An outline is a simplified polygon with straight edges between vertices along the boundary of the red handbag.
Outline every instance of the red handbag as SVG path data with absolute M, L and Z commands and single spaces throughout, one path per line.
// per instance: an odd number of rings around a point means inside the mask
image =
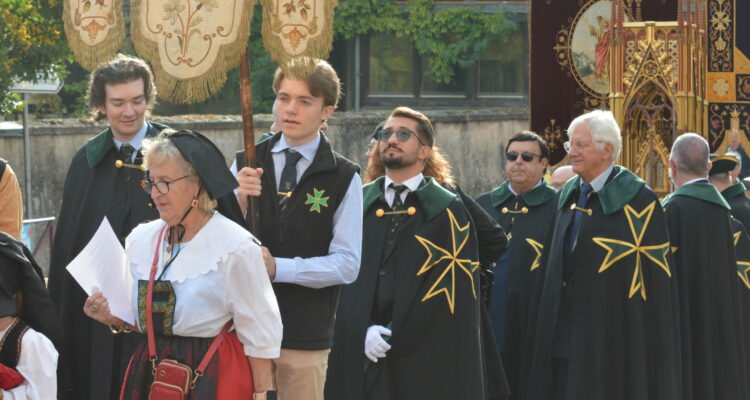
M 231 321 L 227 322 L 220 332 L 214 339 L 197 368 L 193 371 L 190 367 L 175 360 L 167 359 L 158 360 L 154 335 L 152 310 L 153 290 L 155 276 L 158 266 L 158 255 L 166 225 L 160 233 L 155 252 L 147 290 L 146 311 L 148 335 L 149 357 L 152 363 L 152 371 L 154 378 L 150 388 L 149 400 L 186 400 L 189 392 L 195 385 L 198 378 L 202 375 L 211 359 L 231 327 Z

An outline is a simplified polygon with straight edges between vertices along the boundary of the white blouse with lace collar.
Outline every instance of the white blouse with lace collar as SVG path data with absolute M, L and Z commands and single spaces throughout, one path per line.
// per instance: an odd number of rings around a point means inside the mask
M 176 298 L 172 331 L 174 335 L 190 337 L 215 337 L 227 321 L 233 319 L 235 329 L 246 355 L 258 358 L 277 358 L 280 353 L 282 326 L 278 305 L 263 260 L 257 240 L 243 228 L 216 211 L 204 227 L 182 248 L 161 279 L 170 281 L 174 289 Z M 137 316 L 138 304 L 138 280 L 148 281 L 155 248 L 159 233 L 165 224 L 161 219 L 137 226 L 126 239 L 126 251 L 133 279 L 133 306 Z M 164 263 L 160 261 L 156 276 L 160 276 Z M 160 258 L 164 256 L 164 252 L 160 252 Z

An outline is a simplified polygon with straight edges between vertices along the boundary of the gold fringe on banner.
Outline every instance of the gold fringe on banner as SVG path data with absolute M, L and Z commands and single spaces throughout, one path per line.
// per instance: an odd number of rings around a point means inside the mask
M 253 13 L 253 6 L 245 0 L 133 0 L 131 4 L 131 35 L 137 53 L 151 64 L 155 74 L 159 97 L 169 102 L 177 104 L 193 103 L 203 101 L 217 93 L 227 80 L 227 72 L 239 64 L 241 55 L 246 52 Z M 199 45 L 191 48 L 191 40 L 199 40 Z
M 79 64 L 87 70 L 92 70 L 102 63 L 110 60 L 121 46 L 125 37 L 125 26 L 122 14 L 121 0 L 111 0 L 109 6 L 102 0 L 63 0 L 63 19 L 68 45 Z
M 334 9 L 338 4 L 338 0 L 260 0 L 263 7 L 263 24 L 262 29 L 264 45 L 275 62 L 280 65 L 285 74 L 291 78 L 302 79 L 310 74 L 315 64 L 315 59 L 327 59 L 332 47 Z

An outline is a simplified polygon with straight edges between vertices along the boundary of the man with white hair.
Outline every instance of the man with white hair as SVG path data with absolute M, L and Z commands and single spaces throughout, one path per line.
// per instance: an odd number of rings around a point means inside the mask
M 740 301 L 740 280 L 737 273 L 738 265 L 735 255 L 735 239 L 730 216 L 730 206 L 714 186 L 709 183 L 708 176 L 710 166 L 708 141 L 694 133 L 685 133 L 677 138 L 673 144 L 669 161 L 671 180 L 677 189 L 663 201 L 673 256 L 672 273 L 678 287 L 680 317 L 682 381 L 683 399 L 734 399 L 747 398 L 745 391 L 746 377 L 741 326 L 742 320 Z M 698 236 L 696 232 L 711 233 Z
M 553 229 L 547 237 L 542 265 L 545 275 L 538 303 L 534 336 L 528 399 L 561 400 L 617 399 L 670 400 L 679 398 L 675 309 L 676 293 L 673 289 L 670 265 L 670 247 L 665 218 L 657 197 L 640 178 L 625 168 L 615 164 L 621 148 L 620 130 L 611 112 L 597 110 L 577 117 L 568 128 L 569 141 L 564 144 L 573 170 L 578 176 L 568 181 L 558 195 L 558 210 Z

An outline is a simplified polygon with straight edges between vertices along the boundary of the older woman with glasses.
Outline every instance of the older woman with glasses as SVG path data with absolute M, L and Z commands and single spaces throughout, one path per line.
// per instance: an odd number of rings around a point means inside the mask
M 148 339 L 133 354 L 122 388 L 121 399 L 159 398 L 158 391 L 173 390 L 182 393 L 180 399 L 235 399 L 266 398 L 264 392 L 272 389 L 271 359 L 279 357 L 282 329 L 278 305 L 262 260 L 261 250 L 255 238 L 243 228 L 215 210 L 217 199 L 231 193 L 237 184 L 227 168 L 221 153 L 208 139 L 196 132 L 166 130 L 157 137 L 143 142 L 143 150 L 147 176 L 141 185 L 152 197 L 161 219 L 138 226 L 126 239 L 126 251 L 133 279 L 134 307 L 138 321 L 123 321 L 111 314 L 105 297 L 100 292 L 88 298 L 83 311 L 96 321 L 109 325 L 116 331 L 134 330 L 148 333 Z M 176 383 L 169 378 L 171 373 L 179 375 Z M 186 370 L 187 378 L 181 375 Z

